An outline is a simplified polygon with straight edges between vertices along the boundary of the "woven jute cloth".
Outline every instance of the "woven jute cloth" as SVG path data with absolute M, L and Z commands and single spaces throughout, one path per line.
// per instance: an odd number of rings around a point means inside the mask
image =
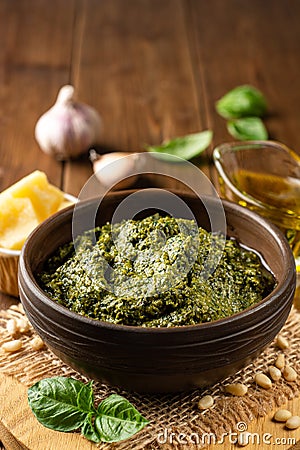
M 93 386 L 96 403 L 114 392 L 127 398 L 150 422 L 144 429 L 129 440 L 114 444 L 99 444 L 94 446 L 103 450 L 112 449 L 122 450 L 133 449 L 139 450 L 174 449 L 186 450 L 192 448 L 190 444 L 180 443 L 178 438 L 185 436 L 193 443 L 193 448 L 200 449 L 206 447 L 206 442 L 203 436 L 214 436 L 218 440 L 224 433 L 235 432 L 240 422 L 247 424 L 255 418 L 264 416 L 272 410 L 299 395 L 300 387 L 300 312 L 293 308 L 281 333 L 289 341 L 289 347 L 284 350 L 286 363 L 292 366 L 299 375 L 294 382 L 287 382 L 282 376 L 279 381 L 274 382 L 271 389 L 266 390 L 256 385 L 253 380 L 256 373 L 261 372 L 268 373 L 268 366 L 273 365 L 279 354 L 283 352 L 273 343 L 256 359 L 250 364 L 234 375 L 206 389 L 197 389 L 192 392 L 168 395 L 144 395 L 131 393 L 96 382 Z M 62 362 L 49 350 L 45 347 L 37 351 L 32 349 L 31 344 L 35 334 L 32 328 L 20 336 L 23 346 L 17 353 L 5 353 L 0 351 L 0 372 L 11 375 L 28 387 L 41 379 L 56 376 L 68 376 L 86 382 L 85 378 Z M 0 313 L 0 345 L 12 339 L 6 328 L 7 321 L 12 318 L 19 318 L 24 317 L 19 306 L 14 306 Z M 229 383 L 242 382 L 248 386 L 248 393 L 242 397 L 236 397 L 225 393 L 225 386 Z M 200 398 L 208 394 L 212 395 L 215 403 L 211 409 L 200 411 L 197 406 Z

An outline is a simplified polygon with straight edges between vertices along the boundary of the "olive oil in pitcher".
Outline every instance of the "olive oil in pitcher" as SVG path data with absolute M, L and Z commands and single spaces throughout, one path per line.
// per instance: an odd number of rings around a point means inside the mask
M 299 271 L 300 257 L 300 179 L 292 177 L 283 177 L 276 175 L 264 173 L 258 173 L 243 169 L 239 169 L 234 173 L 233 178 L 238 189 L 249 198 L 248 202 L 243 199 L 238 199 L 238 203 L 251 209 L 255 210 L 272 221 L 282 230 L 291 246 Z M 251 196 L 255 201 L 255 203 L 250 202 Z

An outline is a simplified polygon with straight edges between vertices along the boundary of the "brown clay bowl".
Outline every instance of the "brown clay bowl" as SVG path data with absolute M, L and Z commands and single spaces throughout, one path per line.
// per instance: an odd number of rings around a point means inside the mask
M 223 201 L 227 225 L 227 234 L 260 253 L 275 276 L 278 283 L 271 294 L 255 305 L 231 317 L 197 325 L 168 328 L 150 328 L 116 325 L 83 317 L 52 301 L 38 285 L 35 274 L 58 246 L 72 239 L 72 218 L 74 206 L 61 211 L 40 225 L 30 236 L 23 248 L 19 266 L 19 283 L 20 297 L 27 315 L 36 331 L 54 353 L 70 366 L 89 377 L 130 390 L 142 392 L 171 392 L 187 390 L 212 384 L 240 369 L 258 355 L 274 338 L 286 321 L 291 307 L 295 288 L 295 264 L 290 248 L 282 233 L 272 224 L 251 211 L 229 202 Z M 102 201 L 95 220 L 98 225 L 110 221 L 117 206 L 131 191 L 109 193 Z M 193 212 L 199 224 L 205 228 L 210 227 L 206 209 L 200 199 L 187 193 L 178 193 Z M 79 215 L 84 219 L 90 215 L 99 199 L 80 202 L 76 207 Z M 208 198 L 213 209 L 215 200 Z

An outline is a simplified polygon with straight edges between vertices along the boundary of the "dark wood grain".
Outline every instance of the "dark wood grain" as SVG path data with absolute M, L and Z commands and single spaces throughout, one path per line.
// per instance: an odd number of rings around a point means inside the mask
M 187 26 L 183 12 L 181 0 L 137 0 L 105 2 L 100 3 L 96 0 L 81 5 L 82 13 L 78 19 L 77 45 L 73 54 L 72 77 L 77 87 L 79 97 L 91 104 L 99 111 L 103 119 L 103 133 L 100 145 L 106 149 L 129 151 L 139 151 L 147 144 L 157 144 L 166 139 L 205 129 L 207 125 L 203 109 L 198 100 L 198 91 L 204 88 L 196 85 L 187 36 Z M 79 186 L 91 173 L 86 164 L 71 163 L 66 166 L 66 190 L 74 189 L 73 173 L 81 174 L 82 179 Z
M 0 61 L 1 70 L 0 75 L 0 137 L 1 173 L 0 188 L 4 188 L 35 169 L 40 169 L 47 173 L 51 182 L 59 185 L 61 178 L 61 165 L 40 151 L 34 137 L 34 126 L 39 116 L 49 108 L 54 101 L 59 87 L 69 82 L 69 76 L 72 42 L 72 33 L 74 10 L 74 0 L 69 0 L 62 2 L 55 0 L 50 2 L 46 0 L 36 1 L 21 1 L 0 0 L 0 40 L 1 44 Z
M 238 0 L 213 0 L 209 2 L 194 0 L 170 0 L 163 2 L 156 0 L 100 2 L 92 1 L 78 3 L 75 25 L 77 43 L 73 47 L 71 73 L 71 79 L 76 86 L 79 97 L 96 107 L 103 117 L 103 132 L 100 147 L 113 150 L 138 151 L 146 145 L 158 143 L 165 139 L 208 128 L 214 131 L 214 141 L 207 153 L 208 157 L 217 143 L 234 139 L 227 132 L 226 121 L 216 113 L 215 102 L 230 89 L 241 84 L 251 84 L 261 89 L 267 97 L 269 108 L 265 122 L 271 137 L 285 143 L 298 151 L 300 146 L 297 124 L 299 120 L 299 84 L 296 73 L 300 63 L 298 55 L 300 32 L 297 22 L 300 7 L 296 0 L 292 0 L 283 4 L 281 0 L 245 2 Z M 87 157 L 66 165 L 64 184 L 66 190 L 77 195 L 84 183 L 93 172 Z M 206 159 L 202 155 L 201 168 L 207 174 Z M 211 164 L 210 176 L 214 177 L 214 169 Z M 169 181 L 161 180 L 162 185 L 169 185 Z
M 285 143 L 300 153 L 300 136 L 298 132 L 298 125 L 300 121 L 300 83 L 298 75 L 300 64 L 300 28 L 298 24 L 300 12 L 300 3 L 296 0 L 284 2 L 280 0 L 255 0 L 248 2 L 241 0 L 212 0 L 208 2 L 193 0 L 186 0 L 185 5 L 186 20 L 190 23 L 189 31 L 190 47 L 193 54 L 194 72 L 197 78 L 197 86 L 204 85 L 202 100 L 206 109 L 208 125 L 213 129 L 215 134 L 214 143 L 217 144 L 225 140 L 232 140 L 226 129 L 226 123 L 215 111 L 215 102 L 230 89 L 242 84 L 252 84 L 262 91 L 267 98 L 269 109 L 266 124 L 271 137 Z

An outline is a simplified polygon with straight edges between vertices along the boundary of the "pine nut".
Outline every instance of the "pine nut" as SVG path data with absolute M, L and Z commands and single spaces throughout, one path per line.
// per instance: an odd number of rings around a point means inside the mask
M 265 389 L 270 389 L 272 386 L 272 382 L 269 377 L 262 373 L 259 373 L 255 375 L 255 381 L 257 385 Z
M 25 313 L 22 303 L 17 303 L 19 304 L 15 304 L 11 305 L 9 309 L 20 313 L 22 314 L 26 314 Z
M 30 328 L 30 326 L 28 320 L 25 318 L 19 318 L 21 319 L 17 319 L 17 324 L 20 332 L 22 333 L 26 333 Z
M 274 381 L 278 381 L 281 377 L 281 372 L 278 368 L 274 366 L 270 366 L 269 369 L 269 374 L 272 380 Z
M 20 350 L 22 347 L 22 341 L 20 340 L 14 340 L 3 343 L 1 348 L 6 352 L 14 352 Z
M 300 416 L 292 416 L 286 421 L 285 426 L 289 429 L 296 429 L 300 427 Z
M 34 337 L 30 343 L 31 346 L 33 350 L 37 351 L 42 349 L 44 347 L 44 343 L 40 337 L 36 336 L 37 337 Z
M 296 380 L 297 378 L 297 372 L 290 366 L 285 366 L 285 367 L 283 371 L 283 376 L 287 382 L 288 381 L 291 382 Z
M 17 312 L 20 312 L 19 305 L 12 304 L 14 305 L 11 305 L 9 309 Z
M 281 370 L 282 369 L 284 368 L 285 364 L 285 357 L 283 353 L 280 353 L 277 358 L 275 364 L 276 367 Z
M 289 344 L 286 338 L 285 339 L 282 335 L 278 335 L 276 340 L 276 344 L 279 348 L 283 350 L 289 347 Z
M 7 323 L 6 328 L 9 334 L 12 336 L 16 334 L 18 330 L 17 323 L 15 319 L 13 318 L 11 319 L 9 319 Z
M 200 399 L 198 403 L 198 407 L 201 411 L 202 410 L 208 409 L 212 407 L 214 403 L 214 401 L 213 397 L 209 395 L 206 395 Z
M 247 393 L 248 389 L 249 388 L 245 385 L 241 383 L 232 383 L 234 384 L 229 384 L 225 386 L 225 390 L 226 392 L 236 396 L 243 396 Z
M 274 415 L 273 419 L 278 422 L 285 422 L 290 418 L 292 417 L 292 413 L 290 411 L 283 409 L 278 409 Z

